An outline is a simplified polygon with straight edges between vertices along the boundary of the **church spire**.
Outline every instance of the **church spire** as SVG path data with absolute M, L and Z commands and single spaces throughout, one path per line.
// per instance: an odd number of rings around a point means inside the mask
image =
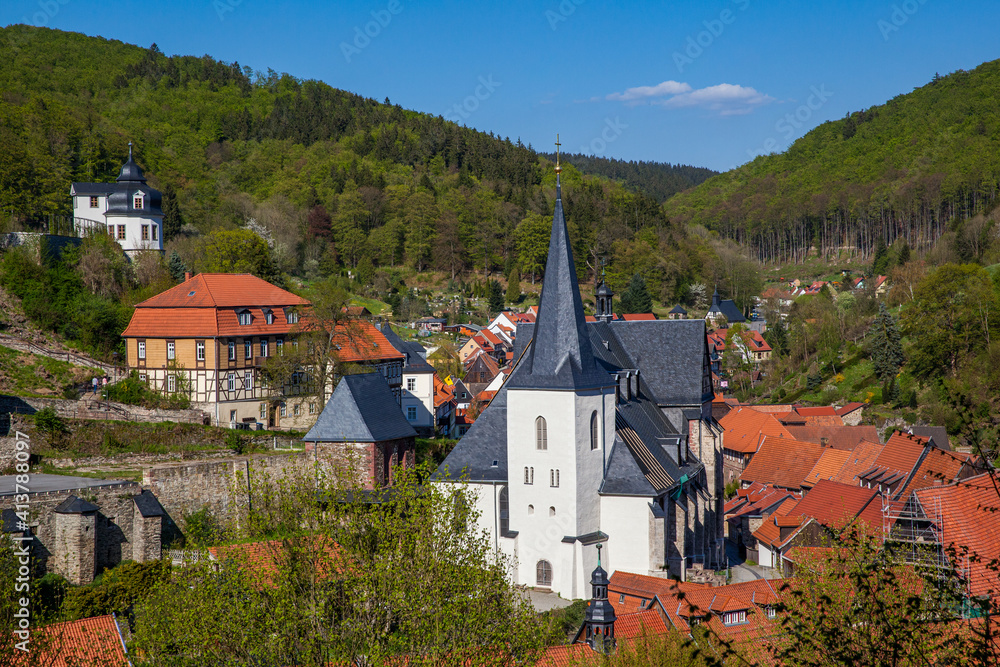
M 560 145 L 557 136 L 556 196 L 548 254 L 539 306 L 531 344 L 522 360 L 523 370 L 510 377 L 510 388 L 524 388 L 566 390 L 589 389 L 613 385 L 611 377 L 597 366 L 591 345 L 580 294 L 570 240 L 562 206 L 558 149 Z
M 593 650 L 603 653 L 610 653 L 615 647 L 614 625 L 616 620 L 616 613 L 608 598 L 608 587 L 610 583 L 607 573 L 601 566 L 601 552 L 602 544 L 597 543 L 598 564 L 592 575 L 592 598 L 588 606 L 585 617 L 585 640 Z

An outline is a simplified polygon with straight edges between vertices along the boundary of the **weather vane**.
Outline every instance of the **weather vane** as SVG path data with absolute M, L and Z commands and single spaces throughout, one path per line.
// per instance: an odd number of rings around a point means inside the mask
M 555 144 L 557 150 L 556 155 L 556 162 L 555 171 L 558 175 L 562 170 L 559 160 L 559 151 L 561 144 L 559 140 L 559 135 L 557 132 L 557 140 Z

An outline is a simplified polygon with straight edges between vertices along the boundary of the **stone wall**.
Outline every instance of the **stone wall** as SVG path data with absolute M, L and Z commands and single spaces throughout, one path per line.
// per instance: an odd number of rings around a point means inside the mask
M 90 579 L 97 572 L 126 560 L 135 559 L 133 551 L 134 519 L 137 514 L 133 499 L 142 489 L 134 482 L 119 482 L 106 486 L 29 494 L 30 519 L 29 523 L 36 538 L 33 547 L 37 564 L 43 572 L 51 569 L 61 572 L 72 570 L 73 566 L 65 560 L 66 552 L 60 544 L 73 536 L 64 529 L 61 538 L 57 523 L 59 517 L 73 517 L 77 515 L 58 515 L 53 510 L 71 495 L 87 500 L 99 508 L 94 519 L 92 544 L 93 564 L 86 564 L 84 569 L 91 570 Z M 14 508 L 14 496 L 1 496 L 0 509 Z
M 227 513 L 236 509 L 231 503 L 242 499 L 238 495 L 246 493 L 248 474 L 252 488 L 258 475 L 274 478 L 287 471 L 303 472 L 313 464 L 313 457 L 304 452 L 291 453 L 248 456 L 208 461 L 193 461 L 162 464 L 145 469 L 143 475 L 143 487 L 151 490 L 175 523 L 181 521 L 184 515 L 206 508 L 217 517 L 224 517 Z
M 30 415 L 46 407 L 52 407 L 59 416 L 68 419 L 126 420 L 145 422 L 157 422 L 166 421 L 203 424 L 209 423 L 209 415 L 201 410 L 194 409 L 182 410 L 169 410 L 153 409 L 119 403 L 84 399 L 78 400 L 8 396 L 0 396 L 0 414 L 4 413 L 25 414 Z

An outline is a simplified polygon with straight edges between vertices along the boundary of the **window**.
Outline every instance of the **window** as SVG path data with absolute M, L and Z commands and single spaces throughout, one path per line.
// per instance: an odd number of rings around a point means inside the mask
M 316 406 L 315 402 L 310 402 L 309 405 L 309 414 L 312 415 L 316 413 Z
M 508 488 L 504 485 L 499 494 L 499 520 L 500 534 L 504 535 L 508 534 L 510 529 L 509 512 L 509 497 Z
M 619 599 L 619 604 L 624 604 L 625 600 L 625 596 L 624 594 L 620 594 Z
M 268 338 L 261 338 L 260 343 L 260 357 L 268 357 Z
M 147 381 L 147 374 L 145 373 L 140 373 L 139 375 L 139 379 L 144 385 Z
M 533 515 L 534 513 L 534 506 L 531 504 L 529 504 L 528 507 L 528 515 Z
M 767 606 L 765 609 L 766 617 L 773 620 L 776 616 L 776 608 L 773 606 Z
M 115 226 L 113 225 L 108 225 L 108 235 L 114 237 L 115 233 Z
M 146 345 L 145 341 L 141 340 L 137 342 L 137 351 L 138 359 L 143 360 L 146 358 Z
M 298 349 L 298 340 L 293 340 L 292 343 L 293 350 L 297 351 Z
M 235 423 L 237 419 L 237 410 L 230 410 L 230 421 L 231 423 Z
M 141 194 L 134 196 L 133 201 L 133 209 L 143 209 L 143 198 Z
M 99 197 L 97 196 L 90 196 L 89 199 L 90 207 L 93 208 L 97 208 L 99 205 Z
M 417 408 L 414 406 L 407 406 L 406 419 L 409 421 L 415 421 L 417 418 Z
M 746 622 L 746 613 L 745 609 L 740 611 L 728 612 L 723 615 L 723 621 L 724 625 L 732 625 Z
M 167 341 L 167 360 L 175 360 L 175 341 Z
M 529 485 L 533 484 L 533 467 L 529 467 L 525 466 L 524 469 L 524 484 Z
M 205 361 L 205 348 L 206 346 L 204 341 L 196 341 L 196 359 L 199 361 Z
M 239 325 L 250 325 L 252 322 L 252 318 L 251 314 L 249 310 L 245 310 L 238 313 Z
M 281 417 L 286 417 L 287 415 L 287 408 L 286 404 L 283 402 L 279 404 L 279 413 Z
M 236 360 L 236 345 L 235 341 L 228 341 L 228 358 L 231 362 Z
M 645 609 L 648 603 L 646 599 L 641 599 L 639 603 L 639 608 L 641 609 Z
M 591 450 L 595 450 L 599 449 L 600 440 L 599 437 L 599 420 L 597 412 L 593 411 L 591 418 Z
M 546 421 L 542 416 L 538 416 L 535 421 L 536 439 L 536 450 L 547 450 L 547 430 Z
M 167 391 L 172 393 L 176 391 L 176 379 L 174 375 L 167 375 Z
M 286 311 L 286 324 L 296 324 L 299 320 L 299 316 L 298 312 L 293 310 Z
M 406 381 L 407 386 L 407 390 L 413 392 L 416 388 L 416 378 L 407 378 Z
M 276 338 L 276 352 L 278 356 L 283 356 L 283 352 L 284 340 L 281 338 Z
M 274 324 L 274 315 L 272 311 L 268 310 L 265 314 L 265 320 L 267 324 Z
M 267 415 L 267 403 L 262 401 L 259 405 L 259 418 L 262 422 L 266 419 Z
M 245 359 L 249 359 L 253 357 L 252 348 L 252 339 L 247 339 L 244 341 L 245 355 Z
M 149 225 L 143 224 L 141 227 L 141 237 L 143 241 L 149 241 Z
M 536 566 L 536 585 L 542 587 L 551 587 L 552 583 L 552 569 L 550 563 L 544 560 L 539 560 Z
M 126 240 L 126 225 L 122 224 L 117 225 L 117 239 L 122 240 Z
M 559 487 L 560 477 L 560 473 L 558 469 L 550 469 L 550 487 Z
M 556 515 L 556 510 L 554 506 L 550 506 L 549 509 L 549 516 L 551 517 L 555 517 Z
M 227 376 L 227 391 L 235 391 L 235 373 L 231 372 Z
M 248 390 L 253 390 L 254 386 L 254 375 L 252 371 L 247 371 L 245 375 L 245 388 Z
M 293 407 L 293 415 L 295 416 L 299 416 L 300 414 L 300 403 L 296 403 Z
M 155 223 L 150 226 L 151 230 L 152 238 L 153 241 L 158 241 L 158 227 Z

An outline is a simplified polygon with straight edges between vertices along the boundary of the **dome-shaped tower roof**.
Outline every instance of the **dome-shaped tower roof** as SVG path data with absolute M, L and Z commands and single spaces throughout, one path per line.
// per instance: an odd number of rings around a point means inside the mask
M 129 153 L 128 160 L 122 166 L 116 182 L 138 182 L 145 183 L 146 181 L 143 172 L 134 160 L 132 152 L 132 142 L 129 142 Z

